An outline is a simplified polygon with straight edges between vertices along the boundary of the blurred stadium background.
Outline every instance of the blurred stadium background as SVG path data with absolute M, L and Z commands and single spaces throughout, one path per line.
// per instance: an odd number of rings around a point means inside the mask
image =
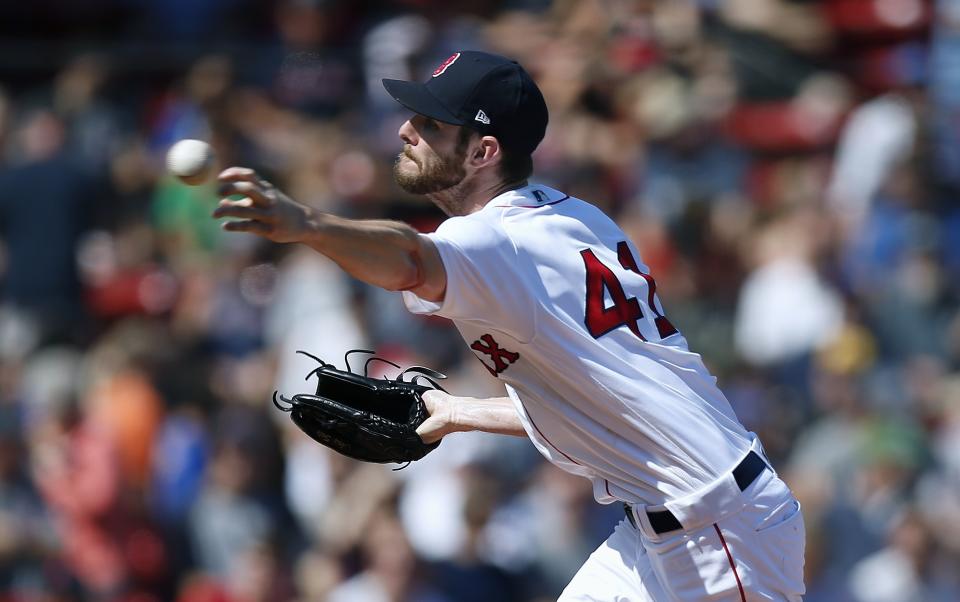
M 601 205 L 629 231 L 656 276 L 667 312 L 710 365 L 745 424 L 761 435 L 773 460 L 803 501 L 809 533 L 806 563 L 809 602 L 960 601 L 960 214 L 960 0 L 468 0 L 83 0 L 34 0 L 0 5 L 0 601 L 446 602 L 551 600 L 622 515 L 619 507 L 594 505 L 587 483 L 548 467 L 526 440 L 455 434 L 431 457 L 402 471 L 347 461 L 306 440 L 269 402 L 271 390 L 299 391 L 311 363 L 293 352 L 303 348 L 339 365 L 345 350 L 368 347 L 401 364 L 422 363 L 451 373 L 451 391 L 480 396 L 500 391 L 446 322 L 407 315 L 396 295 L 361 286 L 309 251 L 221 233 L 209 214 L 217 200 L 213 187 L 188 188 L 162 174 L 162 154 L 178 138 L 212 141 L 223 164 L 254 166 L 300 201 L 348 216 L 401 218 L 430 231 L 443 217 L 427 203 L 401 194 L 390 178 L 404 112 L 381 90 L 380 77 L 425 78 L 439 61 L 462 48 L 490 49 L 519 59 L 538 80 L 552 109 L 549 134 L 536 154 L 536 179 Z

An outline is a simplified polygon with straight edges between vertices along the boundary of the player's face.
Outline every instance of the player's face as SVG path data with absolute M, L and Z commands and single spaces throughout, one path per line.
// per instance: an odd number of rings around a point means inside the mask
M 402 125 L 399 131 L 400 137 L 405 143 L 403 150 L 398 156 L 394 168 L 394 176 L 399 186 L 406 191 L 415 194 L 427 194 L 443 191 L 461 183 L 465 177 L 464 160 L 467 148 L 466 137 L 459 135 L 460 130 L 458 126 L 442 123 L 420 115 L 416 115 Z

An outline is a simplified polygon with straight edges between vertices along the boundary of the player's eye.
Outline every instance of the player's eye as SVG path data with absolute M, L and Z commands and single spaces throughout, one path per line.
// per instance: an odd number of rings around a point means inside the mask
M 423 128 L 428 131 L 435 131 L 439 130 L 439 124 L 435 120 L 431 119 L 425 119 Z

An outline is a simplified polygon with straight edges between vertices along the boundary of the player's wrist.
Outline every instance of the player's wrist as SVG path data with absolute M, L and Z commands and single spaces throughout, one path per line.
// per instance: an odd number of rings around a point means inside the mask
M 465 416 L 462 410 L 463 398 L 460 397 L 450 396 L 447 406 L 446 428 L 444 429 L 447 433 L 460 432 L 470 430 L 470 426 L 464 423 Z
M 331 220 L 333 216 L 308 206 L 303 206 L 303 214 L 301 220 L 301 224 L 302 242 L 318 250 L 322 250 L 321 248 L 329 238 L 327 235 L 331 226 Z

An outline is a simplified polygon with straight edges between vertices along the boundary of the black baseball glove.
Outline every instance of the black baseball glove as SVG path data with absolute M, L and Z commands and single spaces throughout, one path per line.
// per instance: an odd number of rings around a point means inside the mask
M 374 353 L 366 350 L 352 350 L 345 354 L 346 372 L 306 352 L 298 351 L 321 364 L 306 376 L 307 381 L 316 374 L 318 380 L 315 394 L 303 393 L 288 398 L 274 391 L 273 404 L 283 411 L 289 412 L 295 424 L 316 441 L 344 455 L 361 461 L 381 463 L 407 463 L 420 459 L 441 443 L 425 444 L 416 432 L 417 427 L 428 418 L 428 412 L 421 397 L 422 393 L 431 389 L 443 389 L 436 381 L 447 377 L 429 368 L 417 366 L 402 370 L 395 380 L 367 377 L 367 369 L 371 362 L 380 361 L 400 368 L 394 362 L 371 356 L 365 363 L 363 376 L 350 371 L 349 356 L 353 353 Z M 413 377 L 407 382 L 403 376 L 413 373 Z

